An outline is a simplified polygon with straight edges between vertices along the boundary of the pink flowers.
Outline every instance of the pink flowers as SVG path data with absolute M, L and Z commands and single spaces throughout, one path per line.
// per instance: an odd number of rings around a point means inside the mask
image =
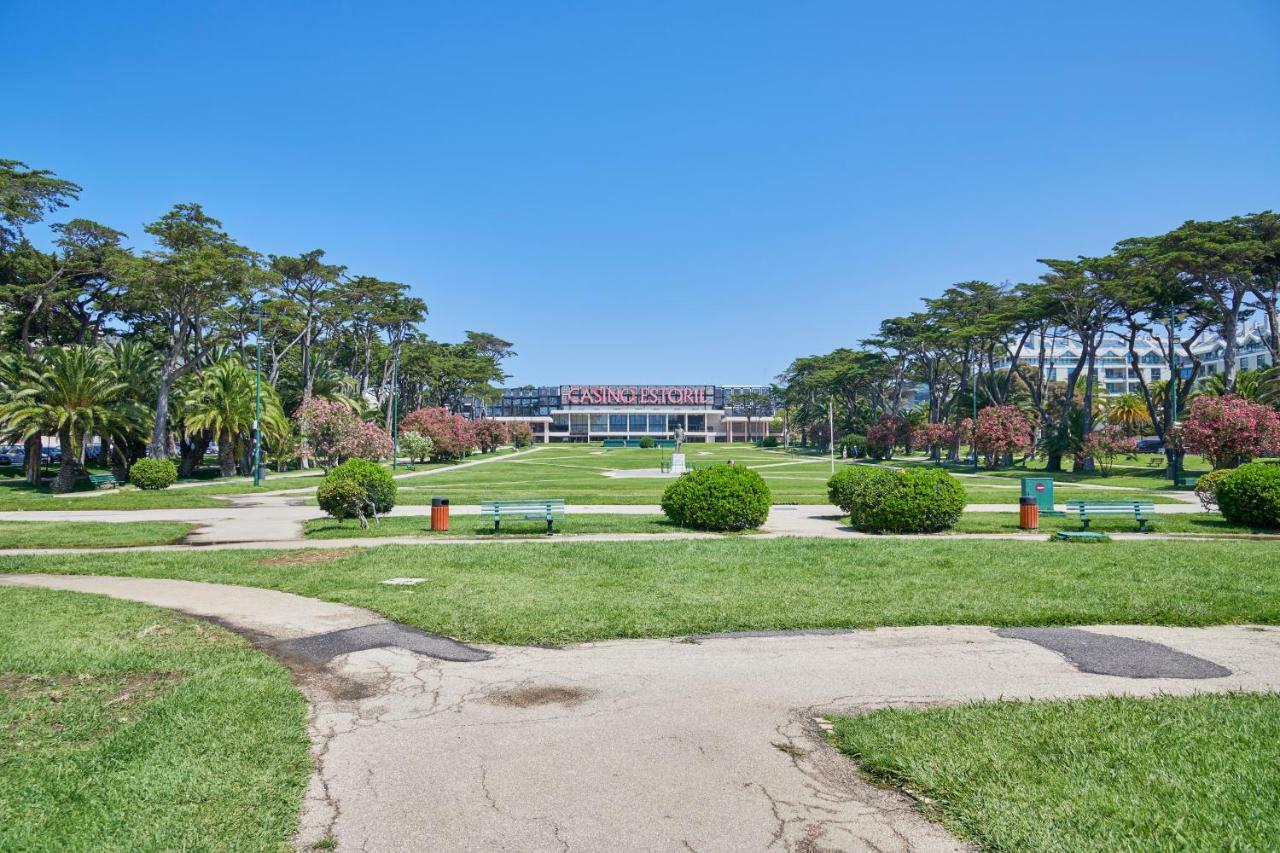
M 914 428 L 911 437 L 912 443 L 928 450 L 933 457 L 939 455 L 942 447 L 951 443 L 956 434 L 956 429 L 950 425 L 943 423 L 926 423 Z
M 1265 456 L 1280 453 L 1280 413 L 1264 405 L 1253 403 L 1233 394 L 1220 397 L 1202 396 L 1195 399 L 1188 416 L 1182 426 L 1182 439 L 1187 449 L 1201 454 L 1217 468 L 1234 467 L 1260 455 Z
M 477 445 L 482 452 L 490 452 L 511 441 L 510 431 L 504 422 L 489 419 L 475 421 L 471 424 L 475 437 Z
M 402 430 L 411 430 L 432 440 L 433 444 L 431 460 L 438 461 L 461 458 L 479 445 L 476 432 L 471 422 L 459 415 L 453 414 L 441 407 L 429 407 L 416 410 L 403 418 L 400 425 Z
M 364 421 L 345 404 L 314 398 L 297 409 L 294 415 L 307 446 L 306 452 L 320 460 L 326 470 L 346 459 L 356 457 L 374 460 L 388 458 L 392 452 L 392 439 L 380 426 Z
M 984 455 L 990 464 L 994 464 L 1006 455 L 1029 449 L 1033 442 L 1032 426 L 1019 409 L 1010 405 L 988 406 L 978 412 L 976 428 L 970 427 L 973 433 L 972 442 L 980 453 Z M 962 430 L 972 422 L 967 419 L 962 425 Z
M 894 446 L 898 441 L 900 429 L 899 420 L 893 417 L 885 415 L 876 423 L 867 429 L 867 439 L 868 451 L 873 458 L 880 459 L 891 459 Z
M 1080 452 L 1083 457 L 1092 457 L 1104 475 L 1109 474 L 1112 463 L 1118 455 L 1135 453 L 1136 447 L 1136 439 L 1125 434 L 1123 429 L 1118 423 L 1104 426 L 1088 435 L 1081 444 Z

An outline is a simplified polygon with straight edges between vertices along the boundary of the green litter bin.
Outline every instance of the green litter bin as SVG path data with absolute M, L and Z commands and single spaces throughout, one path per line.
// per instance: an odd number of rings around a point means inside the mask
M 1023 477 L 1021 481 L 1021 498 L 1035 498 L 1040 515 L 1054 514 L 1054 482 L 1052 478 L 1044 477 Z

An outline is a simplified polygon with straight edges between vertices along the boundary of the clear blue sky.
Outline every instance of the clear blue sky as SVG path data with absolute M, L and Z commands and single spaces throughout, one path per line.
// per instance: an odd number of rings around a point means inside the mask
M 29 3 L 0 0 L 7 86 L 0 122 L 0 155 L 54 170 L 86 187 L 75 213 L 124 229 L 141 245 L 141 226 L 178 201 L 199 200 L 241 241 L 264 253 L 293 253 L 319 247 L 355 272 L 409 283 L 430 305 L 429 334 L 449 341 L 474 327 L 516 342 L 513 382 L 766 382 L 797 356 L 857 343 L 885 316 L 907 312 L 954 281 L 1027 281 L 1038 274 L 1035 258 L 1105 252 L 1116 239 L 1164 230 L 1188 218 L 1215 218 L 1280 206 L 1280 3 L 1270 0 L 1033 3 L 677 2 L 621 3 Z

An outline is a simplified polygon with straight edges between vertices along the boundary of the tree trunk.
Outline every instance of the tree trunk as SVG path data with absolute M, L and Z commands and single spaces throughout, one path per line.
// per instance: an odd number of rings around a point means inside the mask
M 233 477 L 236 473 L 236 466 L 233 437 L 228 432 L 224 432 L 218 436 L 218 456 L 221 477 Z
M 76 480 L 84 473 L 76 452 L 69 432 L 65 429 L 59 431 L 58 436 L 62 458 L 59 470 L 51 488 L 54 493 L 62 494 L 73 490 Z
M 156 411 L 151 438 L 148 448 L 148 457 L 160 459 L 169 457 L 168 427 L 169 411 L 169 396 L 174 377 L 169 371 L 165 371 L 160 380 L 156 403 Z
M 26 472 L 26 482 L 33 487 L 39 487 L 42 482 L 42 443 L 40 434 L 36 434 L 27 438 L 24 442 L 24 468 Z
M 202 462 L 210 440 L 202 433 L 193 438 L 191 442 L 184 447 L 180 455 L 179 478 L 190 478 Z

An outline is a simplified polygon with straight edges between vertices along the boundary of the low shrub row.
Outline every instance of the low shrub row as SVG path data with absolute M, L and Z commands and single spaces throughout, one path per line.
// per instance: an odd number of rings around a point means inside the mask
M 946 472 L 938 469 L 892 469 L 873 466 L 854 465 L 837 472 L 828 482 L 829 500 L 850 515 L 852 525 L 862 531 L 880 533 L 930 533 L 952 528 L 958 521 L 966 505 L 966 495 L 958 480 Z

